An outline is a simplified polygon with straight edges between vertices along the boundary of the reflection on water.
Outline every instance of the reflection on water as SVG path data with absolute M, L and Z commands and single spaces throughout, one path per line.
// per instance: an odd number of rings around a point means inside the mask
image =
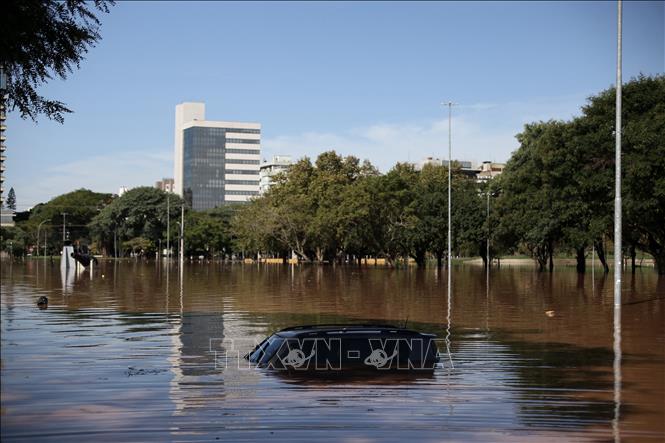
M 620 435 L 622 439 L 656 441 L 665 440 L 665 302 L 665 282 L 650 271 L 625 278 L 620 368 L 615 365 L 612 285 L 602 273 L 580 278 L 572 271 L 538 274 L 529 269 L 503 269 L 492 272 L 488 288 L 484 269 L 469 267 L 454 269 L 452 298 L 446 298 L 446 272 L 407 270 L 239 265 L 190 265 L 181 270 L 175 265 L 101 262 L 95 269 L 62 278 L 58 263 L 31 261 L 25 264 L 2 264 L 2 440 L 62 439 L 88 441 L 92 438 L 130 440 L 251 440 L 268 438 L 283 440 L 477 440 L 481 441 L 608 440 Z M 429 374 L 388 374 L 330 378 L 305 378 L 249 368 L 241 356 L 272 331 L 292 324 L 371 321 L 402 323 L 408 319 L 409 327 L 449 338 L 451 363 Z M 49 298 L 49 308 L 41 312 L 34 303 L 41 294 Z

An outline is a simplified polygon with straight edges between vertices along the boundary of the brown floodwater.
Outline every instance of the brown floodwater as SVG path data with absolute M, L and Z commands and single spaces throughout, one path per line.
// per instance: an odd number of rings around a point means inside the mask
M 453 268 L 453 289 L 449 307 L 445 273 L 429 270 L 313 266 L 189 264 L 180 272 L 176 265 L 134 262 L 101 262 L 94 270 L 62 276 L 58 262 L 32 260 L 25 263 L 1 263 L 1 435 L 3 441 L 65 440 L 82 441 L 280 440 L 285 441 L 661 441 L 665 440 L 665 280 L 650 269 L 624 274 L 620 356 L 613 349 L 613 280 L 599 272 L 580 277 L 571 268 L 540 274 L 528 266 L 493 270 L 488 287 L 483 268 L 468 265 Z M 450 348 L 431 374 L 385 373 L 333 379 L 294 377 L 266 369 L 249 368 L 241 356 L 272 331 L 290 325 L 361 321 L 403 324 L 420 331 L 435 332 Z M 35 303 L 41 295 L 49 297 L 48 309 L 40 310 Z

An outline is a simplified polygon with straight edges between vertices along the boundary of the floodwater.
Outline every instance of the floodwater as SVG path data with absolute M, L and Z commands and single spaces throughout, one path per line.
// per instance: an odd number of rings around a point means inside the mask
M 614 352 L 612 279 L 597 272 L 579 278 L 572 268 L 541 274 L 528 267 L 493 270 L 488 288 L 483 268 L 462 265 L 453 270 L 453 294 L 448 308 L 445 273 L 429 270 L 313 266 L 188 264 L 182 271 L 159 263 L 101 262 L 94 270 L 62 276 L 58 262 L 34 260 L 24 263 L 2 263 L 1 279 L 2 441 L 68 440 L 175 441 L 189 440 L 338 441 L 665 441 L 665 281 L 649 269 L 625 275 L 619 354 Z M 246 367 L 241 355 L 273 330 L 295 324 L 372 321 L 402 323 L 408 320 L 409 327 L 448 338 L 450 351 L 431 375 L 383 374 L 341 379 L 310 379 Z M 39 310 L 35 303 L 42 294 L 49 298 L 48 310 Z

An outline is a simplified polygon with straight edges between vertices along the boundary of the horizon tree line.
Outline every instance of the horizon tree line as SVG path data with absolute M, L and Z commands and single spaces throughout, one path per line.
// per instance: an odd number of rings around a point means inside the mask
M 323 153 L 313 162 L 305 156 L 276 178 L 275 183 L 265 194 L 243 205 L 230 205 L 203 212 L 186 211 L 185 254 L 213 258 L 264 256 L 287 258 L 293 255 L 306 262 L 330 263 L 359 262 L 365 257 L 383 257 L 391 266 L 410 258 L 423 267 L 430 260 L 441 266 L 447 259 L 447 166 L 425 165 L 419 172 L 411 164 L 399 163 L 383 175 L 368 161 L 330 151 Z M 534 258 L 540 270 L 553 269 L 556 253 L 574 255 L 579 273 L 585 272 L 586 260 L 593 246 L 607 273 L 606 239 L 612 239 L 614 184 L 614 88 L 589 98 L 580 115 L 568 121 L 554 120 L 527 124 L 517 138 L 521 146 L 513 153 L 503 173 L 488 183 L 479 183 L 462 173 L 457 163 L 452 164 L 452 233 L 453 257 L 481 257 L 487 265 L 486 248 L 490 241 L 490 258 L 523 253 Z M 637 77 L 624 85 L 623 202 L 625 255 L 630 257 L 634 268 L 638 250 L 653 255 L 657 271 L 665 275 L 665 75 Z M 60 196 L 43 205 L 37 205 L 17 227 L 23 233 L 3 231 L 3 240 L 11 238 L 27 246 L 36 244 L 36 224 L 48 221 L 55 227 L 61 212 L 71 211 L 71 238 L 89 243 L 97 252 L 109 255 L 133 253 L 152 255 L 166 244 L 167 209 L 170 205 L 171 244 L 177 243 L 181 198 L 153 188 L 136 188 L 119 197 L 82 190 Z M 486 215 L 486 197 L 491 194 L 491 217 Z M 47 245 L 57 245 L 57 233 L 51 233 Z

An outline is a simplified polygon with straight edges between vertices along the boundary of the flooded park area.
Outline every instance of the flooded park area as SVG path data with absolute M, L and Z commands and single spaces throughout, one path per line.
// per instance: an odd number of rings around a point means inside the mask
M 177 264 L 133 261 L 102 261 L 91 270 L 62 275 L 58 261 L 36 260 L 1 264 L 2 441 L 66 440 L 175 441 L 189 440 L 370 441 L 665 441 L 665 280 L 649 268 L 624 274 L 619 356 L 614 351 L 613 278 L 598 271 L 579 276 L 572 267 L 539 274 L 530 266 L 493 269 L 488 279 L 482 266 L 453 266 L 452 295 L 448 300 L 445 271 L 429 269 L 339 266 L 191 263 L 180 269 Z M 438 349 L 445 355 L 433 372 L 415 374 L 403 372 L 333 378 L 309 378 L 249 366 L 242 356 L 270 333 L 295 324 L 388 323 L 437 334 L 449 346 Z M 36 306 L 41 295 L 49 298 L 46 310 Z

